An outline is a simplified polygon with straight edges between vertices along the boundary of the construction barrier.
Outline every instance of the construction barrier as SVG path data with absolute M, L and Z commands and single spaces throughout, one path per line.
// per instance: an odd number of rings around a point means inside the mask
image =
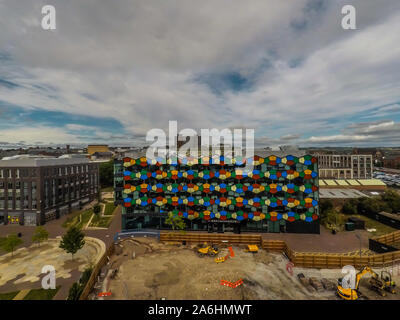
M 240 279 L 239 280 L 235 282 L 231 282 L 226 280 L 221 280 L 220 283 L 221 285 L 228 286 L 232 288 L 235 288 L 243 284 L 243 280 L 241 279 Z
M 227 256 L 216 258 L 215 257 L 215 262 L 217 263 L 221 263 L 226 261 L 229 257 L 229 255 L 225 255 Z
M 196 232 L 181 233 L 165 232 L 161 232 L 160 235 L 160 242 L 166 242 L 177 241 L 181 242 L 185 241 L 187 243 L 205 243 L 203 242 L 212 243 L 223 243 L 225 242 L 231 244 L 256 244 L 261 245 L 262 239 L 261 235 L 245 234 L 238 235 L 234 234 L 212 234 Z
M 400 231 L 396 231 L 394 232 L 380 236 L 375 237 L 371 238 L 371 239 L 387 245 L 393 245 L 400 242 Z

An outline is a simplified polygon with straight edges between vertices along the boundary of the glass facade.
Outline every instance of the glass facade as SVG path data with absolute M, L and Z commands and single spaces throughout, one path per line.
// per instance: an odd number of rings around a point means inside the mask
M 122 229 L 159 228 L 157 229 L 169 228 L 164 222 L 169 213 L 184 218 L 188 229 L 193 230 L 223 231 L 288 232 L 319 233 L 318 182 L 317 158 L 308 155 L 297 157 L 290 155 L 279 157 L 272 155 L 264 158 L 257 156 L 248 159 L 240 157 L 229 159 L 223 157 L 179 160 L 177 164 L 171 164 L 172 161 L 149 161 L 144 157 L 133 159 L 128 157 L 114 162 L 116 201 L 123 205 Z M 251 172 L 246 173 L 243 169 L 246 162 L 253 164 Z

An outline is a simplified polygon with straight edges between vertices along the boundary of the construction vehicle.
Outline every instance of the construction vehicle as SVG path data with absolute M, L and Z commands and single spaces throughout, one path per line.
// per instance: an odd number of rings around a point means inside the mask
M 356 276 L 355 288 L 343 288 L 342 283 L 342 278 L 338 279 L 337 294 L 342 298 L 346 300 L 357 300 L 360 294 L 359 289 L 360 280 L 366 273 L 370 273 L 371 277 L 369 282 L 371 286 L 371 289 L 376 291 L 382 296 L 386 296 L 385 290 L 392 293 L 396 293 L 394 289 L 395 285 L 394 280 L 393 282 L 391 276 L 387 271 L 382 271 L 380 279 L 378 274 L 373 271 L 369 266 L 365 266 Z
M 385 290 L 386 291 L 394 294 L 396 293 L 395 289 L 394 289 L 396 285 L 394 281 L 392 281 L 392 278 L 390 273 L 386 271 L 382 271 L 381 274 L 381 278 L 380 278 L 375 274 L 370 280 L 371 289 L 375 290 L 376 291 L 382 296 L 386 296 Z
M 397 293 L 396 292 L 395 289 L 396 285 L 394 281 L 392 279 L 392 275 L 388 272 L 386 271 L 382 271 L 381 274 L 381 278 L 384 283 L 384 289 L 389 292 L 393 294 Z
M 248 245 L 246 251 L 246 252 L 257 253 L 258 251 L 259 250 L 257 245 Z
M 365 274 L 370 273 L 373 275 L 376 274 L 369 266 L 365 266 L 356 276 L 355 288 L 344 288 L 342 282 L 343 278 L 338 279 L 337 293 L 340 298 L 347 300 L 356 300 L 358 299 L 360 294 L 359 289 L 360 280 Z
M 204 247 L 198 249 L 197 253 L 199 257 L 203 257 L 207 255 L 212 257 L 217 255 L 219 252 L 219 248 L 213 245 L 208 245 L 205 243 Z

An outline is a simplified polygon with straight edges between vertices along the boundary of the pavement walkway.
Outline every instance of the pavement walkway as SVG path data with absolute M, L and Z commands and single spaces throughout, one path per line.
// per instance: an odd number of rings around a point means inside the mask
M 105 244 L 107 248 L 113 241 L 114 236 L 116 233 L 121 231 L 121 209 L 119 206 L 116 210 L 115 215 L 108 229 L 94 230 L 83 230 L 86 236 L 96 238 L 102 240 Z M 32 245 L 32 236 L 35 230 L 36 226 L 5 225 L 0 225 L 0 237 L 4 237 L 11 233 L 21 233 L 22 235 L 23 245 L 17 248 L 28 247 Z M 53 299 L 54 300 L 64 300 L 67 298 L 69 290 L 73 283 L 79 279 L 81 274 L 78 270 L 72 270 L 70 279 L 57 279 L 57 284 L 62 286 Z M 68 217 L 70 215 L 66 215 L 59 218 L 48 222 L 43 226 L 49 233 L 49 238 L 55 238 L 64 235 L 68 229 L 62 227 L 62 225 Z M 16 285 L 13 283 L 8 283 L 0 288 L 2 292 L 9 292 L 17 290 L 22 290 L 26 289 L 26 284 L 24 283 Z M 34 288 L 40 288 L 40 283 L 33 284 Z M 0 256 L 7 253 L 0 250 Z

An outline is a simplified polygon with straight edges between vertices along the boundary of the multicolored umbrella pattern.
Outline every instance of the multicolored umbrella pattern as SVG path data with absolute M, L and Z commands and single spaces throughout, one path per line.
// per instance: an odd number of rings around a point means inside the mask
M 289 155 L 281 158 L 273 155 L 265 158 L 257 156 L 250 158 L 241 157 L 233 158 L 216 157 L 193 159 L 179 159 L 173 162 L 160 159 L 148 160 L 144 157 L 136 159 L 123 158 L 123 170 L 124 187 L 122 193 L 124 206 L 136 208 L 141 210 L 145 207 L 153 206 L 162 207 L 164 212 L 170 212 L 188 219 L 235 219 L 241 221 L 247 219 L 255 221 L 266 220 L 277 221 L 282 219 L 288 221 L 302 220 L 310 222 L 318 219 L 318 178 L 317 159 L 309 155 L 298 157 Z M 254 166 L 251 171 L 247 172 L 238 166 L 251 162 Z

